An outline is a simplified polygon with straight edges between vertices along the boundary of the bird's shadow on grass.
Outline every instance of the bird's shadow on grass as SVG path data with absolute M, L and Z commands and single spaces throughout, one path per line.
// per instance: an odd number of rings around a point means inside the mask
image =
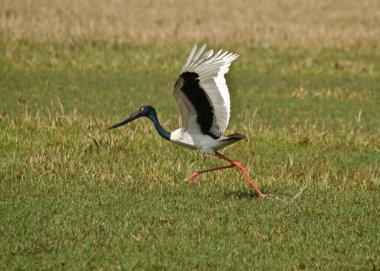
M 282 202 L 287 203 L 300 200 L 301 196 L 304 197 L 303 191 L 304 192 L 307 188 L 307 186 L 305 186 L 300 188 L 299 192 L 290 196 L 289 195 L 285 195 L 283 194 L 279 196 L 275 194 L 267 193 L 265 198 L 267 199 L 274 200 L 278 200 Z M 258 199 L 260 198 L 259 194 L 254 191 L 241 191 L 243 190 L 238 191 L 234 190 L 224 191 L 225 198 L 244 199 Z

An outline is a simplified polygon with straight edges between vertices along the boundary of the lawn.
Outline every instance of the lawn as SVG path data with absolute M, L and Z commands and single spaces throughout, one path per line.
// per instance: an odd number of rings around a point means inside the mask
M 0 183 L 0 270 L 91 269 L 317 269 L 358 269 L 377 270 L 380 266 L 380 172 L 380 95 L 378 81 L 380 70 L 380 56 L 377 50 L 347 49 L 312 49 L 247 46 L 243 44 L 223 45 L 241 55 L 228 74 L 232 103 L 232 114 L 228 133 L 238 132 L 247 135 L 248 139 L 226 149 L 223 153 L 241 161 L 264 192 L 276 195 L 280 200 L 261 200 L 238 171 L 232 170 L 202 175 L 196 184 L 191 185 L 185 179 L 195 170 L 223 164 L 217 159 L 171 144 L 159 138 L 148 120 L 142 119 L 109 133 L 105 128 L 146 104 L 154 105 L 164 126 L 170 131 L 179 127 L 179 113 L 171 93 L 174 83 L 191 47 L 186 45 L 135 46 L 91 43 L 68 47 L 53 43 L 2 43 L 0 61 L 1 72 L 0 91 Z

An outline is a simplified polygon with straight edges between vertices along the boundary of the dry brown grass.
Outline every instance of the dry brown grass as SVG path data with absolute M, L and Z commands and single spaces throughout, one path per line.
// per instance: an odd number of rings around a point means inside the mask
M 354 45 L 366 46 L 379 44 L 380 40 L 380 0 L 340 0 L 334 1 L 324 0 L 314 1 L 292 0 L 278 0 L 274 1 L 246 0 L 227 1 L 207 0 L 203 1 L 167 0 L 156 1 L 148 0 L 131 1 L 113 0 L 95 0 L 91 1 L 69 0 L 1 0 L 0 5 L 0 32 L 3 37 L 12 40 L 27 40 L 68 42 L 85 40 L 98 41 L 110 41 L 139 44 L 154 43 L 178 43 L 197 42 L 204 40 L 216 43 L 228 42 L 233 43 L 261 43 L 273 45 L 308 46 L 335 46 L 340 47 Z

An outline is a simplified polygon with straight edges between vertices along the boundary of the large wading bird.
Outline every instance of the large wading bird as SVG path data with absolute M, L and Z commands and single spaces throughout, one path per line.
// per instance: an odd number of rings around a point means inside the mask
M 227 73 L 232 62 L 238 58 L 237 54 L 220 51 L 214 55 L 213 50 L 204 53 L 206 47 L 204 44 L 197 52 L 197 47 L 195 44 L 188 58 L 174 87 L 173 93 L 177 101 L 181 114 L 182 120 L 182 124 L 180 128 L 170 133 L 162 127 L 157 117 L 155 108 L 149 105 L 142 106 L 138 111 L 132 114 L 122 121 L 108 128 L 113 129 L 126 124 L 140 117 L 147 117 L 152 121 L 158 133 L 165 139 L 191 149 L 197 149 L 204 153 L 211 154 L 228 162 L 229 165 L 208 169 L 193 172 L 188 180 L 194 183 L 199 175 L 206 172 L 237 167 L 261 197 L 266 197 L 248 175 L 241 163 L 233 160 L 218 152 L 218 151 L 227 146 L 246 138 L 243 134 L 235 133 L 224 137 L 222 133 L 226 130 L 230 116 L 230 98 L 224 75 Z

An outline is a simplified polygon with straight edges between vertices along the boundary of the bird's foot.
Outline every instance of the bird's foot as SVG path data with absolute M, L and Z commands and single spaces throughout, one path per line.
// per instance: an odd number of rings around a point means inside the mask
M 192 174 L 188 179 L 190 183 L 195 183 L 197 179 L 200 174 L 201 173 L 195 172 L 192 173 Z
M 268 198 L 267 196 L 269 196 L 267 194 L 259 193 L 258 192 L 259 197 L 263 199 Z
M 281 200 L 281 198 L 275 195 L 271 194 L 267 194 L 263 195 L 266 196 L 264 198 L 271 200 Z

